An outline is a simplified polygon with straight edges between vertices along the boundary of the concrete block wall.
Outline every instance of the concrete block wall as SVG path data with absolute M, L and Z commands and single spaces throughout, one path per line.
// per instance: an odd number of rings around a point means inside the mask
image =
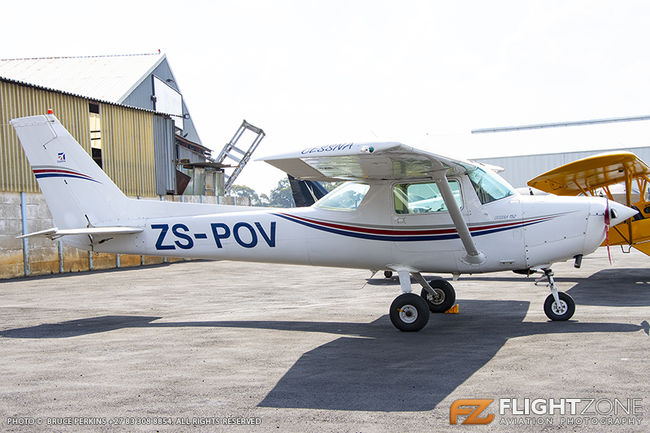
M 12 193 L 0 193 L 0 277 L 8 278 L 14 276 L 19 276 L 24 274 L 23 254 L 23 248 L 22 241 L 15 238 L 22 233 L 21 200 L 20 194 Z
M 54 226 L 51 215 L 41 193 L 20 193 L 0 192 L 0 279 L 51 274 L 63 272 L 72 272 L 156 264 L 178 261 L 182 259 L 135 255 L 95 253 L 70 247 L 57 240 L 53 241 L 46 238 L 36 237 L 24 241 L 15 237 L 23 234 L 23 211 L 25 216 L 26 228 L 27 233 L 48 229 Z M 222 203 L 226 200 L 212 196 L 167 196 L 162 199 L 169 201 L 181 201 L 199 203 Z M 152 198 L 148 197 L 142 199 L 160 200 L 160 197 Z

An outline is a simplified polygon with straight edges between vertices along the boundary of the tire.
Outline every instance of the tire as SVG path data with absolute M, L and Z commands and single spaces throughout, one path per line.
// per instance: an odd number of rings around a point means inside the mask
M 443 313 L 449 309 L 454 305 L 456 298 L 455 291 L 452 285 L 445 280 L 438 278 L 429 281 L 429 284 L 437 295 L 437 298 L 432 298 L 430 294 L 423 288 L 421 292 L 421 296 L 426 302 L 431 313 Z
M 393 274 L 393 272 L 388 270 L 383 272 L 385 273 L 384 274 L 385 278 L 389 278 L 388 279 L 392 278 Z
M 391 305 L 389 313 L 391 321 L 395 327 L 401 331 L 410 332 L 420 331 L 428 322 L 430 313 L 427 305 L 423 298 L 413 293 L 404 293 L 396 298 Z
M 573 315 L 575 311 L 575 302 L 571 296 L 563 292 L 558 292 L 558 296 L 560 300 L 560 308 L 557 308 L 555 300 L 552 294 L 547 297 L 544 303 L 544 311 L 547 317 L 553 321 L 565 321 L 570 319 Z

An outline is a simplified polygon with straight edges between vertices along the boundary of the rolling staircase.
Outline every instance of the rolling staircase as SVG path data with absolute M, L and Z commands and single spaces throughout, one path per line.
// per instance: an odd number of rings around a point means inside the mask
M 223 148 L 215 162 L 229 166 L 235 169 L 228 175 L 224 175 L 224 193 L 228 193 L 227 192 L 250 159 L 251 156 L 265 136 L 265 134 L 263 130 L 244 120 L 230 141 Z M 254 139 L 246 151 L 236 146 L 246 131 L 249 131 L 255 134 Z

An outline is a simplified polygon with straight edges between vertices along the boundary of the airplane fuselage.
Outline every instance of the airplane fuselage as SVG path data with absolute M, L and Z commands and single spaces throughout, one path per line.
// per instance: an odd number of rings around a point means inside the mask
M 636 210 L 599 198 L 518 195 L 500 176 L 475 164 L 443 157 L 393 142 L 319 147 L 264 159 L 269 163 L 300 179 L 324 180 L 351 179 L 310 207 L 286 209 L 253 208 L 128 199 L 52 114 L 12 120 L 57 227 L 22 235 L 56 237 L 76 247 L 99 252 L 280 263 L 397 271 L 402 293 L 392 303 L 388 312 L 392 323 L 401 331 L 417 331 L 426 325 L 430 314 L 448 311 L 455 301 L 455 291 L 449 283 L 439 278 L 425 280 L 421 272 L 472 273 L 537 268 L 548 281 L 551 292 L 544 304 L 544 312 L 552 320 L 569 320 L 575 311 L 575 303 L 568 294 L 557 291 L 550 264 L 593 252 L 604 240 L 607 228 L 635 215 Z M 412 293 L 411 277 L 423 287 L 419 295 Z
M 512 195 L 486 204 L 480 202 L 466 176 L 456 178 L 462 195 L 462 212 L 478 249 L 485 255 L 485 260 L 475 265 L 464 260 L 466 254 L 448 212 L 398 214 L 393 207 L 393 182 L 372 182 L 360 205 L 354 210 L 333 209 L 317 207 L 283 209 L 273 208 L 248 208 L 132 200 L 132 210 L 138 215 L 150 215 L 163 212 L 177 216 L 151 216 L 119 223 L 144 227 L 143 233 L 126 237 L 116 237 L 92 244 L 94 251 L 208 259 L 253 261 L 369 269 L 390 269 L 400 265 L 426 272 L 475 273 L 514 269 L 523 269 L 569 259 L 577 255 L 592 253 L 602 242 L 605 235 L 604 214 L 607 202 L 598 198 Z M 87 237 L 77 236 L 64 239 L 81 248 L 91 248 Z

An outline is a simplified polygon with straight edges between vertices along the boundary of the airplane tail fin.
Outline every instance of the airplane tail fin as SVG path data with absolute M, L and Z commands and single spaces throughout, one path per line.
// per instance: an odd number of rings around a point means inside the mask
M 296 207 L 307 207 L 312 205 L 321 198 L 327 194 L 327 190 L 317 181 L 295 179 L 292 175 L 288 175 L 293 198 Z
M 119 223 L 117 222 L 134 218 L 129 213 L 128 199 L 91 157 L 68 132 L 54 115 L 49 114 L 14 119 L 10 122 L 16 131 L 40 188 L 51 212 L 56 226 L 60 229 L 67 229 Z

